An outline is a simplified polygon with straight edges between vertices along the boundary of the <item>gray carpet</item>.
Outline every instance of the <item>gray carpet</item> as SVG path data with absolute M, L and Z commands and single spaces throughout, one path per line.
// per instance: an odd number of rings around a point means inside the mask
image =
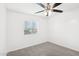
M 40 44 L 26 48 L 21 49 L 14 51 L 9 52 L 7 55 L 8 56 L 79 56 L 79 52 L 66 48 L 55 44 L 49 42 L 45 42 L 45 43 Z

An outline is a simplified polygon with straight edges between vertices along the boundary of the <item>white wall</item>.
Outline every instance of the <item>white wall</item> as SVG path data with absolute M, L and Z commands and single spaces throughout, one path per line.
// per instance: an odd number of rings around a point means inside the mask
M 8 12 L 8 34 L 7 47 L 7 51 L 11 51 L 23 48 L 34 45 L 45 42 L 46 40 L 47 42 L 47 28 L 46 30 L 47 26 L 47 21 L 43 18 L 45 17 L 38 16 L 40 17 L 28 14 L 24 14 L 16 11 L 11 10 L 7 10 Z M 38 32 L 36 34 L 26 35 L 24 37 L 24 21 L 27 20 L 33 20 L 37 21 L 38 25 Z
M 52 42 L 62 46 L 66 47 L 79 51 L 79 9 L 75 9 L 73 10 L 68 12 L 64 12 L 60 14 L 59 14 L 56 16 L 51 18 L 49 22 L 50 30 L 50 35 L 51 33 L 50 38 L 50 42 Z
M 1 4 L 0 2 L 0 56 L 6 55 L 6 11 L 5 4 Z

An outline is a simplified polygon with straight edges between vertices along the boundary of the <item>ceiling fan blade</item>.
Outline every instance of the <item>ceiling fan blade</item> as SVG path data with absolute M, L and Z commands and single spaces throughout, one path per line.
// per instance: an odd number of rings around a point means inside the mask
M 54 8 L 60 5 L 61 4 L 63 3 L 56 3 L 53 5 L 53 9 Z
M 53 9 L 53 12 L 57 12 L 62 13 L 64 11 L 61 10 Z
M 40 13 L 44 11 L 45 10 L 42 10 L 35 13 Z
M 36 3 L 39 5 L 44 8 L 46 8 L 44 7 L 46 6 L 41 3 Z

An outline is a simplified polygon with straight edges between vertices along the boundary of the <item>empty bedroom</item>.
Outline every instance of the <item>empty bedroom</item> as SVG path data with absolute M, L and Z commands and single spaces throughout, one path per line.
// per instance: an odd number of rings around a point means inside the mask
M 0 34 L 2 39 L 0 41 L 0 47 L 1 45 L 0 51 L 0 55 L 3 56 L 79 56 L 79 3 L 0 3 L 0 14 L 1 18 L 0 16 L 1 21 L 0 19 L 1 27 L 1 33 L 4 33 L 2 34 L 4 35 Z

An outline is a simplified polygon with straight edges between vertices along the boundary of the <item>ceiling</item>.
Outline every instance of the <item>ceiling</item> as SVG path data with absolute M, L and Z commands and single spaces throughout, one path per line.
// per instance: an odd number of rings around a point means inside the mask
M 42 10 L 44 9 L 35 3 L 8 3 L 7 6 L 8 9 L 16 11 L 30 14 L 37 15 L 45 16 L 43 12 L 41 13 L 35 14 L 35 12 Z M 73 10 L 79 8 L 79 3 L 64 3 L 55 8 L 62 10 L 64 11 L 62 12 L 68 12 Z M 55 14 L 58 14 L 54 12 L 55 13 L 51 13 L 54 15 Z M 44 4 L 45 4 L 45 3 L 44 2 Z

